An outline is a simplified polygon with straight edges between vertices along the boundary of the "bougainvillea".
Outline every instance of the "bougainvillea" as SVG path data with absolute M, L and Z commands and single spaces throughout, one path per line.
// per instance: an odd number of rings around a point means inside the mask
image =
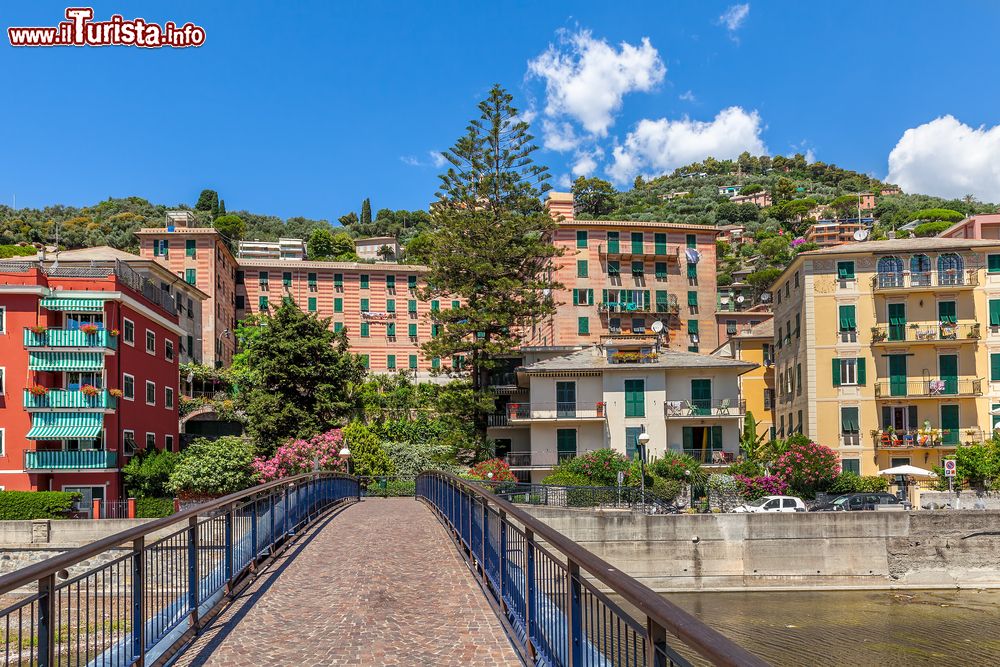
M 783 454 L 776 459 L 771 469 L 773 473 L 785 481 L 789 487 L 801 493 L 813 493 L 824 488 L 839 474 L 840 468 L 838 455 L 831 448 L 812 442 L 793 445 Z
M 307 440 L 301 439 L 290 440 L 276 449 L 274 456 L 268 458 L 258 457 L 253 460 L 252 467 L 261 482 L 265 482 L 312 471 L 317 464 L 320 470 L 346 472 L 346 463 L 338 456 L 343 444 L 343 437 L 340 429 L 334 429 L 312 437 Z
M 754 500 L 761 497 L 769 495 L 785 495 L 788 490 L 788 485 L 782 478 L 772 475 L 767 475 L 752 477 L 741 475 L 734 475 L 734 479 L 739 489 L 740 495 L 747 500 Z
M 504 482 L 517 482 L 517 478 L 511 471 L 507 462 L 498 458 L 493 458 L 478 463 L 469 470 L 469 476 L 478 479 L 486 481 L 493 484 Z M 488 476 L 492 472 L 492 477 Z

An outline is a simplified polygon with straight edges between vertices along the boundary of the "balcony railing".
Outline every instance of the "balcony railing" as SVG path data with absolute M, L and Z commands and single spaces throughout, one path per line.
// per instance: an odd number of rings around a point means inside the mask
M 108 330 L 100 329 L 93 333 L 87 333 L 78 329 L 49 328 L 42 332 L 36 333 L 29 328 L 25 328 L 23 340 L 25 347 L 32 348 L 100 348 L 117 349 L 118 343 L 118 336 L 112 336 Z
M 940 429 L 932 427 L 918 429 L 896 430 L 878 429 L 871 432 L 876 449 L 889 450 L 897 450 L 927 448 L 955 448 L 962 442 L 984 442 L 985 433 L 977 425 L 965 428 L 953 429 Z
M 510 422 L 533 420 L 590 419 L 603 419 L 605 415 L 605 404 L 601 402 L 594 403 L 557 402 L 553 403 L 510 403 L 507 407 L 507 417 Z
M 698 399 L 666 400 L 664 406 L 665 417 L 737 417 L 744 416 L 746 412 L 746 404 L 745 399 L 731 398 L 721 399 Z
M 531 467 L 533 464 L 532 452 L 509 452 L 504 458 L 510 467 Z
M 983 378 L 943 378 L 941 379 L 909 380 L 879 380 L 874 384 L 876 398 L 949 398 L 967 396 L 981 396 L 983 392 Z
M 77 390 L 51 389 L 46 395 L 35 395 L 28 390 L 24 390 L 24 406 L 26 410 L 63 409 L 84 409 L 113 410 L 117 408 L 117 398 L 109 394 L 108 390 L 101 390 L 98 394 L 91 396 Z
M 509 425 L 509 421 L 507 413 L 500 413 L 498 414 L 493 414 L 487 415 L 487 427 L 505 427 Z
M 728 452 L 720 449 L 713 449 L 709 447 L 703 448 L 682 448 L 682 453 L 690 456 L 702 463 L 713 465 L 727 465 L 735 462 L 736 457 L 736 453 L 732 452 Z
M 117 467 L 117 453 L 103 450 L 77 450 L 73 451 L 55 450 L 34 450 L 25 452 L 25 470 L 67 470 L 90 469 L 112 469 Z
M 982 338 L 981 323 L 958 323 L 925 322 L 890 325 L 880 325 L 871 328 L 872 344 L 912 343 L 946 341 L 964 342 L 962 341 L 974 342 Z
M 872 277 L 872 291 L 883 291 L 937 288 L 955 288 L 974 287 L 979 284 L 978 269 L 973 269 L 890 273 L 879 273 Z
M 653 243 L 632 244 L 628 239 L 617 244 L 599 244 L 598 249 L 599 256 L 606 257 L 629 257 L 658 259 L 675 262 L 679 261 L 679 247 L 675 245 L 671 246 Z

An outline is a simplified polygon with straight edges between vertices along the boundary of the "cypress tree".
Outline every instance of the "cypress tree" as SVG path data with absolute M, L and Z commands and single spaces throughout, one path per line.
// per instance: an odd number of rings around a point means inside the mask
M 360 221 L 362 225 L 369 225 L 372 221 L 372 216 L 370 198 L 365 198 L 362 204 Z

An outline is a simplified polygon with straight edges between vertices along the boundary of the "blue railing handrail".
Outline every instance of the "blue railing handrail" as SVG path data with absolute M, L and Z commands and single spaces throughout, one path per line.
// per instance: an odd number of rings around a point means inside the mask
M 512 624 L 523 656 L 541 664 L 566 665 L 594 665 L 617 664 L 615 656 L 627 655 L 627 665 L 677 664 L 687 665 L 691 663 L 667 643 L 668 633 L 715 665 L 731 667 L 765 667 L 767 663 L 630 576 L 511 503 L 494 495 L 490 490 L 443 472 L 426 472 L 417 477 L 417 494 L 432 506 L 452 530 L 470 561 L 474 561 L 483 576 L 486 591 Z M 632 618 L 592 585 L 591 578 L 598 580 L 645 616 L 645 620 Z M 625 627 L 618 637 L 602 632 L 598 621 L 606 616 Z

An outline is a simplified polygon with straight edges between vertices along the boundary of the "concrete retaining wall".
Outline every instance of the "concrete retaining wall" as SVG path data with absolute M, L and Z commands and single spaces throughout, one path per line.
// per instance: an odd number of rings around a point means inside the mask
M 655 590 L 742 590 L 750 588 L 865 588 L 1000 585 L 1000 511 L 795 513 L 791 514 L 722 514 L 649 516 L 537 507 L 528 512 Z

